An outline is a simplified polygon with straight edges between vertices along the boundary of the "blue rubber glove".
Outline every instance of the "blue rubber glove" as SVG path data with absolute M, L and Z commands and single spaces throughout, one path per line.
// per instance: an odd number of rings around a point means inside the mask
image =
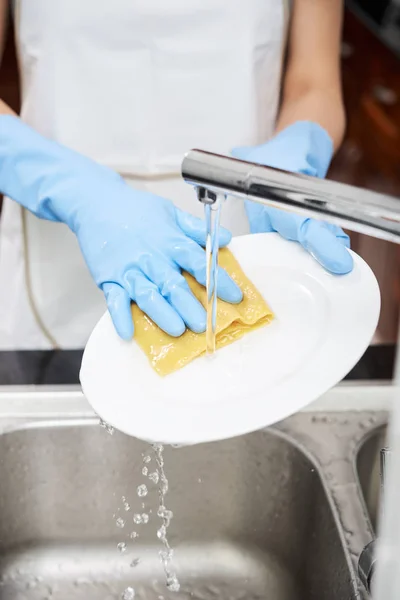
M 131 300 L 135 301 L 142 310 L 164 330 L 172 336 L 180 336 L 187 326 L 195 332 L 204 332 L 206 325 L 206 314 L 202 306 L 192 294 L 180 270 L 186 270 L 202 285 L 206 284 L 205 229 L 203 221 L 178 210 L 169 200 L 147 193 L 133 190 L 114 172 L 77 153 L 44 138 L 16 118 L 2 115 L 0 119 L 0 190 L 41 218 L 66 223 L 77 236 L 84 258 L 98 287 L 103 290 L 115 328 L 121 337 L 128 340 L 134 334 L 130 306 Z M 218 294 L 221 299 L 235 303 L 242 299 L 242 292 L 221 268 L 218 277 Z M 220 246 L 227 245 L 232 237 L 226 229 L 220 232 Z
M 276 231 L 286 239 L 299 242 L 324 267 L 333 274 L 346 274 L 353 269 L 353 259 L 347 249 L 350 245 L 348 236 L 339 227 L 271 207 L 266 207 L 251 201 L 246 201 L 246 210 L 252 234 Z M 268 142 L 259 146 L 234 148 L 232 155 L 236 158 L 289 171 L 324 178 L 333 155 L 333 144 L 327 132 L 317 124 L 312 122 L 298 122 L 285 129 Z

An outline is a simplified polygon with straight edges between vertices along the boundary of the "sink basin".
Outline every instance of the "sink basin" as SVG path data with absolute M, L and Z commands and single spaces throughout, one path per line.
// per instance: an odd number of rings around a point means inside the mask
M 142 474 L 143 454 L 150 453 L 150 446 L 118 433 L 110 436 L 92 417 L 78 420 L 60 419 L 35 423 L 0 434 L 0 600 L 117 600 L 127 586 L 133 586 L 139 599 L 160 600 L 168 598 L 202 600 L 225 598 L 232 600 L 270 599 L 277 600 L 343 600 L 355 597 L 351 573 L 338 529 L 336 515 L 317 468 L 300 448 L 283 435 L 273 431 L 261 432 L 233 440 L 201 446 L 165 450 L 165 469 L 171 486 L 165 504 L 175 513 L 167 534 L 175 553 L 173 561 L 181 584 L 180 593 L 168 592 L 158 553 L 162 546 L 156 534 L 161 522 L 158 516 L 158 487 Z M 151 517 L 148 524 L 134 525 L 133 514 L 146 512 Z M 138 498 L 137 487 L 145 482 L 149 495 Z M 116 546 L 123 541 L 127 544 L 126 552 L 120 553 Z M 122 529 L 115 524 L 118 517 L 127 522 Z M 156 466 L 153 458 L 147 466 L 150 473 Z M 132 506 L 127 512 L 124 508 L 122 497 Z M 129 536 L 134 530 L 140 535 L 133 541 Z
M 382 426 L 372 431 L 362 444 L 357 455 L 357 468 L 358 476 L 364 500 L 366 506 L 373 530 L 377 533 L 377 528 L 380 506 L 381 489 L 380 474 L 380 450 L 386 446 L 387 442 L 387 426 Z

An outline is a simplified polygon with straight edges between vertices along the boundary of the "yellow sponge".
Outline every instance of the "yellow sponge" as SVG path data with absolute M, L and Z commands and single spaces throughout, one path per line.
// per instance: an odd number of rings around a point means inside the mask
M 255 287 L 245 275 L 231 252 L 227 249 L 220 249 L 219 254 L 219 265 L 224 268 L 241 289 L 243 293 L 243 299 L 241 303 L 235 305 L 219 300 L 217 304 L 216 335 L 216 345 L 217 349 L 225 346 L 237 340 L 247 333 L 270 323 L 273 318 L 273 314 L 261 295 Z M 150 319 L 146 316 L 136 304 L 132 304 L 132 312 L 135 330 L 135 335 L 134 339 L 149 359 L 151 365 L 160 376 L 165 376 L 183 367 L 206 351 L 206 337 L 205 333 L 199 335 L 187 329 L 179 338 L 172 337 L 163 331 Z M 206 289 L 187 273 L 183 273 L 194 295 L 205 308 L 206 304 Z

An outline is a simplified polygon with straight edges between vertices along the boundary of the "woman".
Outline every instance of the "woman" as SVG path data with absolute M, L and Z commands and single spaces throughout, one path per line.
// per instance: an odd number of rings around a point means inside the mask
M 0 348 L 81 348 L 104 309 L 103 291 L 116 329 L 123 339 L 132 338 L 131 298 L 170 335 L 180 335 L 186 326 L 198 332 L 205 329 L 205 312 L 191 294 L 180 272 L 184 268 L 205 284 L 204 229 L 201 207 L 179 175 L 182 155 L 193 146 L 273 166 L 323 177 L 343 136 L 344 118 L 340 87 L 339 54 L 342 0 L 294 0 L 292 8 L 286 0 L 163 0 L 117 0 L 106 5 L 95 0 L 15 0 L 14 15 L 22 88 L 21 120 L 2 102 L 0 108 L 0 191 L 8 196 L 4 203 L 0 235 Z M 235 235 L 261 231 L 277 231 L 288 239 L 299 241 L 329 272 L 348 273 L 352 267 L 347 238 L 340 229 L 235 199 L 225 204 L 221 223 Z M 242 294 L 224 272 L 219 278 L 219 297 L 237 303 Z M 222 231 L 221 244 L 229 243 L 230 232 Z M 284 75 L 281 71 L 288 41 L 288 56 Z M 7 1 L 0 0 L 4 20 Z

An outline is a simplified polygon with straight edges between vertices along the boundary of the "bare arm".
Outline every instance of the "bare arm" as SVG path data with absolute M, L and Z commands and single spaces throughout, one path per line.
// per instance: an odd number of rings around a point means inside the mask
M 343 6 L 342 0 L 294 0 L 294 6 L 289 41 L 288 63 L 284 81 L 282 104 L 277 124 L 277 132 L 297 121 L 306 120 L 314 121 L 324 127 L 333 140 L 335 149 L 340 145 L 344 134 L 345 118 L 342 97 L 340 71 L 340 46 Z
M 9 0 L 0 0 L 0 63 L 3 53 L 6 39 L 6 35 L 8 12 L 8 8 Z M 8 114 L 15 115 L 14 111 L 4 102 L 0 98 L 0 114 Z

